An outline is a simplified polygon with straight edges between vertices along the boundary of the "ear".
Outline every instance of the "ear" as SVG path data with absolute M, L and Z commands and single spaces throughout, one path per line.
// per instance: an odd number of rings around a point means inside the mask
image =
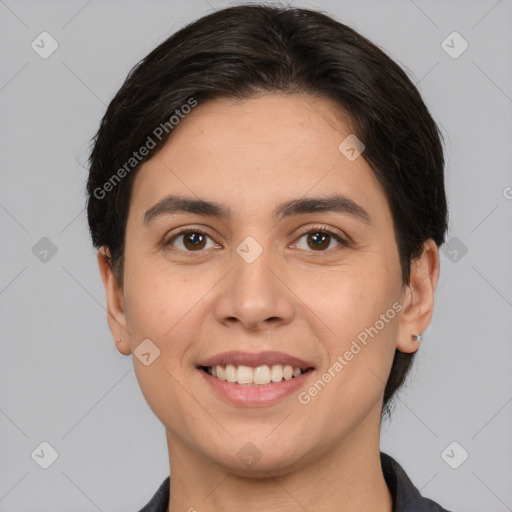
M 107 319 L 110 330 L 116 342 L 116 346 L 121 353 L 125 355 L 129 355 L 131 350 L 124 307 L 124 300 L 122 288 L 118 283 L 113 271 L 112 263 L 109 248 L 103 245 L 98 252 L 97 258 L 101 276 L 104 286 L 106 295 L 107 315 Z
M 400 316 L 398 334 L 396 347 L 400 352 L 409 353 L 415 352 L 419 347 L 419 343 L 411 338 L 412 333 L 418 335 L 424 332 L 430 324 L 433 313 L 435 289 L 439 278 L 440 268 L 439 253 L 435 240 L 429 239 L 424 244 L 422 255 L 411 263 L 410 282 L 405 289 L 402 298 L 403 311 Z

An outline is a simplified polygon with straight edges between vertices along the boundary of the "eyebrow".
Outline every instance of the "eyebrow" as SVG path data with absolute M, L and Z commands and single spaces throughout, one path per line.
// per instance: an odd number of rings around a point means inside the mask
M 333 212 L 349 216 L 366 224 L 371 224 L 372 220 L 367 211 L 351 199 L 342 195 L 336 194 L 325 197 L 314 197 L 294 199 L 279 204 L 274 211 L 273 216 L 275 220 L 298 215 L 317 212 Z M 143 224 L 148 225 L 158 217 L 180 213 L 192 213 L 200 215 L 216 217 L 225 220 L 231 218 L 231 211 L 229 207 L 220 203 L 197 198 L 174 195 L 168 195 L 144 212 Z

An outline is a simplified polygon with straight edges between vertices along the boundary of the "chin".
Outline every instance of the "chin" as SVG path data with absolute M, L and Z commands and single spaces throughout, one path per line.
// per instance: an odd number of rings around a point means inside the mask
M 297 452 L 297 448 L 293 447 L 286 449 L 281 445 L 280 451 L 274 443 L 269 443 L 267 439 L 267 443 L 248 441 L 240 447 L 238 445 L 234 448 L 228 448 L 223 452 L 216 451 L 212 456 L 213 461 L 223 467 L 231 473 L 242 477 L 263 478 L 288 474 L 296 470 L 307 463 L 307 458 L 306 454 Z M 297 443 L 297 446 L 303 446 L 302 443 Z

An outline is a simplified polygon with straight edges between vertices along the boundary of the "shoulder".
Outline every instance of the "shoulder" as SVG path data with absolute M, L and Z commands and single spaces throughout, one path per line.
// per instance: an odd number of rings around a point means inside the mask
M 169 503 L 170 485 L 170 476 L 168 476 L 161 484 L 151 499 L 139 512 L 166 512 Z
M 399 463 L 389 455 L 382 452 L 380 454 L 381 460 L 381 464 L 384 476 L 393 498 L 393 512 L 450 512 L 432 500 L 421 495 Z

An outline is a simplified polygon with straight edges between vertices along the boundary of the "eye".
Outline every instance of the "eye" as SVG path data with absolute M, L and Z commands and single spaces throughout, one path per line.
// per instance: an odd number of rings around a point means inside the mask
M 299 239 L 306 237 L 306 247 L 299 247 L 299 249 L 306 249 L 311 248 L 317 252 L 326 252 L 331 249 L 331 242 L 335 241 L 343 246 L 348 247 L 348 242 L 333 230 L 327 226 L 323 226 L 319 227 L 316 227 L 302 234 Z
M 219 248 L 221 246 L 215 242 L 208 234 L 201 230 L 188 227 L 189 228 L 183 228 L 172 236 L 164 245 L 171 246 L 185 252 L 201 252 L 202 250 L 214 247 Z M 331 249 L 332 242 L 335 241 L 340 245 L 348 247 L 348 242 L 333 230 L 327 226 L 319 226 L 305 232 L 299 237 L 299 241 L 306 236 L 306 246 L 298 247 L 299 249 L 304 250 L 312 249 L 316 252 L 326 252 Z M 207 246 L 209 238 L 213 245 Z
M 190 252 L 199 252 L 206 248 L 207 239 L 210 239 L 213 243 L 213 247 L 219 247 L 208 234 L 198 229 L 184 228 L 170 238 L 164 245 L 171 245 L 183 251 Z M 180 240 L 182 239 L 176 246 L 175 242 Z

